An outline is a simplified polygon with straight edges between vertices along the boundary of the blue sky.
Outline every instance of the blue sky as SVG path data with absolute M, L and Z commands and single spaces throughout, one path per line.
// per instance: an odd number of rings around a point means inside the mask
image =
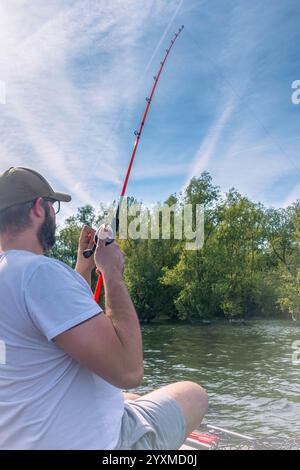
M 300 197 L 300 106 L 292 103 L 292 82 L 300 79 L 300 15 L 299 0 L 174 0 L 50 1 L 0 0 L 0 78 L 6 85 L 6 104 L 0 104 L 0 172 L 11 166 L 27 166 L 41 172 L 57 190 L 71 193 L 73 202 L 64 205 L 60 220 L 75 212 L 77 207 L 89 203 L 97 207 L 101 201 L 108 203 L 119 196 L 135 137 L 133 133 L 138 126 L 153 79 L 174 32 L 184 23 L 185 28 L 169 56 L 150 109 L 128 187 L 127 193 L 146 203 L 155 202 L 183 189 L 192 176 L 198 176 L 206 169 L 223 192 L 233 187 L 254 200 L 273 206 L 286 206 Z

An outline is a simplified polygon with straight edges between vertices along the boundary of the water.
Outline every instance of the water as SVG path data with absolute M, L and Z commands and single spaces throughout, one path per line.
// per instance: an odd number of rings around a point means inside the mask
M 227 324 L 197 325 L 177 325 L 157 324 L 143 327 L 145 359 L 145 378 L 137 393 L 143 393 L 173 382 L 183 380 L 191 380 L 201 384 L 208 392 L 210 402 L 209 411 L 204 422 L 229 428 L 256 437 L 300 437 L 300 365 L 292 365 L 292 342 L 300 339 L 300 326 L 294 323 L 274 321 L 253 321 L 245 325 Z

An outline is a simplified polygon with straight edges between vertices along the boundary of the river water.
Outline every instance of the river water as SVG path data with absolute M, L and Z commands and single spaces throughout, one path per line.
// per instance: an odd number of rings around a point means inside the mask
M 145 359 L 145 378 L 137 393 L 143 393 L 175 381 L 191 380 L 201 384 L 208 391 L 210 406 L 204 422 L 225 427 L 259 438 L 273 436 L 285 438 L 292 437 L 300 437 L 300 365 L 293 364 L 292 357 L 293 352 L 292 343 L 300 340 L 300 326 L 291 322 L 267 321 L 260 320 L 242 324 L 228 324 L 222 323 L 206 325 L 185 325 L 155 324 L 143 327 Z

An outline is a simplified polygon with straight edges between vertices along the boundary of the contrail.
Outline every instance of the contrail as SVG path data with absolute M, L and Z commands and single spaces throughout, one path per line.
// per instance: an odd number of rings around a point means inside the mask
M 216 148 L 218 144 L 224 128 L 231 116 L 235 108 L 236 102 L 235 100 L 231 99 L 226 105 L 223 111 L 220 116 L 212 127 L 211 132 L 212 135 L 208 135 L 197 151 L 193 166 L 188 178 L 183 186 L 181 190 L 184 191 L 189 184 L 190 180 L 193 176 L 199 176 L 203 171 L 207 169 L 209 161 L 214 153 Z
M 180 9 L 184 0 L 180 0 L 180 1 L 174 13 L 160 39 L 145 69 L 142 78 L 141 76 L 141 81 L 143 80 L 144 76 L 147 72 L 152 63 L 152 62 L 158 51 L 168 32 Z

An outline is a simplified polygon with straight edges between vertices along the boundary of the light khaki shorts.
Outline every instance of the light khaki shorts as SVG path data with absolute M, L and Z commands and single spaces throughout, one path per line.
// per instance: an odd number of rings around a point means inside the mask
M 180 407 L 174 399 L 166 396 L 163 396 L 154 401 L 142 397 L 136 400 L 131 400 L 125 401 L 125 408 L 121 426 L 120 436 L 115 450 L 157 450 L 165 450 L 178 449 L 183 443 L 185 439 L 185 419 Z

